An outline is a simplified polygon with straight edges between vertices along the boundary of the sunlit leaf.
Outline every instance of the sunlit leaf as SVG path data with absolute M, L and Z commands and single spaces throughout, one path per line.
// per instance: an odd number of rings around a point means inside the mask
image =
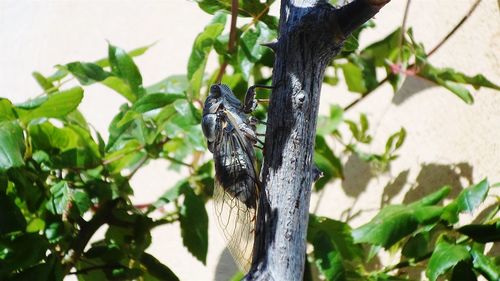
M 216 13 L 212 20 L 196 38 L 192 48 L 188 63 L 187 76 L 191 84 L 194 96 L 197 97 L 202 86 L 206 63 L 208 59 L 208 55 L 213 47 L 216 38 L 223 32 L 226 20 L 226 13 Z
M 93 63 L 77 62 L 73 62 L 65 65 L 66 69 L 74 76 L 77 78 L 82 85 L 89 85 L 93 83 L 102 81 L 112 75 L 103 69 L 98 65 Z
M 426 275 L 431 281 L 435 281 L 439 277 L 462 261 L 466 261 L 472 259 L 466 247 L 462 245 L 456 245 L 447 241 L 444 239 L 440 239 L 437 243 L 434 251 L 429 261 L 428 266 L 426 270 Z
M 134 100 L 142 96 L 144 91 L 142 87 L 142 77 L 140 73 L 138 68 L 130 56 L 122 49 L 114 46 L 110 44 L 108 48 L 108 55 L 112 72 L 118 77 L 125 81 L 130 88 L 134 96 Z
M 5 121 L 0 123 L 0 171 L 4 171 L 12 167 L 18 167 L 23 165 L 24 161 L 23 157 L 25 148 L 24 142 L 24 138 L 22 130 L 20 126 L 14 121 Z
M 458 214 L 462 212 L 471 212 L 475 210 L 483 201 L 486 197 L 489 190 L 489 184 L 486 178 L 482 181 L 475 185 L 468 187 L 461 191 L 457 198 L 447 205 L 443 214 L 443 218 L 451 223 L 456 223 L 458 220 Z
M 205 265 L 208 248 L 208 218 L 203 199 L 196 195 L 191 188 L 185 188 L 184 193 L 185 197 L 183 206 L 181 207 L 179 220 L 181 228 L 181 234 L 184 244 L 191 253 Z
M 390 205 L 385 207 L 368 223 L 360 227 L 353 230 L 352 234 L 356 243 L 366 242 L 376 245 L 380 245 L 387 249 L 406 236 L 414 232 L 420 224 L 429 224 L 438 220 L 443 211 L 444 207 L 434 206 L 433 205 L 443 199 L 445 195 L 449 192 L 449 187 L 445 187 L 440 190 L 427 196 L 423 199 L 407 206 L 401 205 Z
M 153 256 L 147 253 L 143 253 L 141 256 L 141 264 L 145 266 L 149 274 L 162 281 L 174 281 L 179 280 L 179 279 L 172 270 L 165 265 L 163 264 L 157 259 Z
M 32 109 L 27 110 L 20 107 L 16 110 L 20 116 L 20 119 L 25 123 L 37 118 L 43 117 L 50 118 L 60 118 L 64 117 L 71 112 L 77 108 L 81 101 L 83 97 L 83 89 L 80 87 L 75 87 L 73 88 L 51 94 L 38 106 Z

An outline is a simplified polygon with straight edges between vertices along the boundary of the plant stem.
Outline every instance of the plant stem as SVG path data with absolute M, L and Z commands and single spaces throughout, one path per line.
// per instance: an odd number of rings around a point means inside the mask
M 237 30 L 236 26 L 238 13 L 238 0 L 232 0 L 231 9 L 231 19 L 229 36 L 228 49 L 228 55 L 231 55 L 234 51 L 236 44 L 236 40 Z M 216 81 L 220 83 L 227 67 L 228 63 L 227 59 L 224 59 L 224 61 L 221 66 L 218 73 Z
M 411 0 L 407 0 L 407 2 L 405 8 L 404 14 L 401 26 L 399 42 L 399 46 L 398 63 L 401 63 L 402 59 L 402 49 L 405 39 L 406 24 L 408 16 L 409 9 L 411 2 Z
M 66 262 L 65 261 L 64 275 L 67 275 L 76 263 L 80 258 L 86 246 L 94 234 L 102 225 L 106 223 L 110 216 L 111 212 L 121 199 L 122 198 L 118 198 L 113 200 L 106 202 L 99 207 L 91 220 L 82 225 L 77 237 L 76 236 L 70 245 L 65 258 Z
M 476 0 L 467 13 L 463 17 L 459 22 L 443 39 L 430 51 L 429 51 L 427 55 L 430 56 L 436 52 L 455 32 L 460 28 L 471 15 L 475 10 L 482 0 Z
M 394 265 L 390 266 L 384 268 L 383 272 L 387 273 L 393 270 L 402 268 L 410 266 L 427 259 L 430 258 L 433 252 L 430 252 L 426 254 L 411 261 L 408 260 L 402 261 Z

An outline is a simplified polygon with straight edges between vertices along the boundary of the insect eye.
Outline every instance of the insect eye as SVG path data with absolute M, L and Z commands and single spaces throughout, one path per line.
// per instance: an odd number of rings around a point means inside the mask
M 221 90 L 219 86 L 220 85 L 212 85 L 210 89 L 210 92 L 213 96 L 218 97 L 221 95 Z

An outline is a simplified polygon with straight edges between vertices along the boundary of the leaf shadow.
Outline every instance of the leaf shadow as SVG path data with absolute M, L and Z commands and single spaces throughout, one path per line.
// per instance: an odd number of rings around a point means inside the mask
M 453 164 L 437 164 L 431 163 L 422 165 L 414 186 L 405 194 L 403 201 L 404 205 L 420 199 L 429 194 L 436 191 L 441 187 L 447 185 L 451 186 L 451 191 L 447 198 L 456 198 L 463 188 L 473 184 L 473 167 L 469 164 L 465 162 Z M 464 180 L 467 184 L 461 184 Z
M 426 80 L 420 79 L 416 77 L 412 76 L 407 76 L 403 83 L 397 92 L 392 99 L 392 103 L 396 105 L 400 105 L 404 103 L 408 99 L 420 92 L 424 90 L 435 86 L 436 85 Z
M 356 154 L 351 154 L 348 159 L 344 166 L 344 179 L 341 184 L 342 188 L 347 196 L 352 197 L 358 197 L 366 188 L 371 178 L 374 176 L 368 163 L 359 158 Z
M 238 267 L 235 262 L 230 253 L 229 249 L 226 247 L 221 254 L 218 260 L 218 262 L 215 269 L 215 273 L 214 280 L 231 280 L 232 277 L 239 271 Z
M 383 192 L 381 199 L 381 208 L 389 204 L 390 204 L 391 199 L 393 198 L 401 192 L 403 188 L 406 184 L 408 180 L 409 170 L 404 170 L 406 171 L 401 172 L 395 179 L 390 182 L 384 187 Z

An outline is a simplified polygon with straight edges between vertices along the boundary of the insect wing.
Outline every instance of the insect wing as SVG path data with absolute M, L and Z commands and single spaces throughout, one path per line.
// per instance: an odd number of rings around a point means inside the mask
M 254 237 L 257 194 L 258 190 L 257 185 L 254 150 L 252 145 L 243 135 L 236 125 L 231 122 L 230 118 L 225 118 L 225 124 L 224 129 L 218 130 L 219 134 L 216 141 L 216 146 L 214 150 L 214 156 L 216 168 L 216 172 L 214 192 L 214 206 L 219 228 L 223 234 L 227 242 L 227 246 L 230 252 L 240 269 L 247 271 L 250 267 L 253 247 Z

